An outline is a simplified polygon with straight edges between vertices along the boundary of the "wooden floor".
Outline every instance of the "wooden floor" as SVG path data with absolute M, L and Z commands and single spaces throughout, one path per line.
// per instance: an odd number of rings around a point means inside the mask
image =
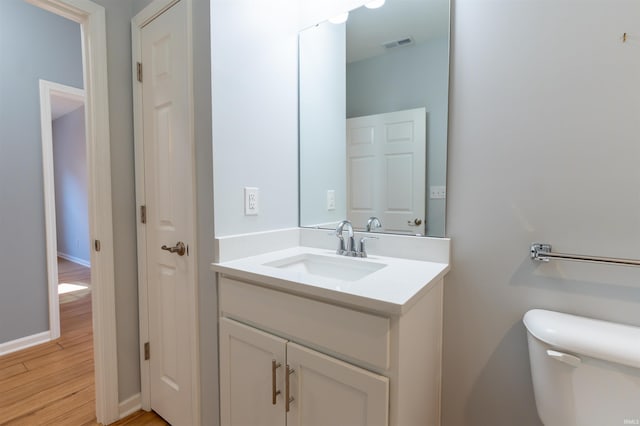
M 92 319 L 90 291 L 82 291 L 60 295 L 61 338 L 54 341 L 0 357 L 0 425 L 96 425 Z M 63 260 L 59 260 L 59 281 L 69 283 L 83 283 L 90 284 L 90 269 Z M 116 425 L 167 425 L 164 421 L 153 412 L 149 413 L 140 411 L 120 421 Z

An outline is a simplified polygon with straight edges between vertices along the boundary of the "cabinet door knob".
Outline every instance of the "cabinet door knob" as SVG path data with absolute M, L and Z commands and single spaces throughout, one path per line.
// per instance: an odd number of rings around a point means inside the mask
M 277 363 L 276 359 L 272 360 L 272 404 L 276 406 L 276 397 L 282 392 L 279 390 L 277 390 L 276 379 L 276 371 L 281 365 L 281 363 Z
M 285 384 L 285 404 L 286 412 L 290 412 L 290 405 L 294 400 L 294 398 L 290 396 L 290 375 L 295 373 L 295 370 L 290 368 L 290 367 L 287 363 L 286 367 Z

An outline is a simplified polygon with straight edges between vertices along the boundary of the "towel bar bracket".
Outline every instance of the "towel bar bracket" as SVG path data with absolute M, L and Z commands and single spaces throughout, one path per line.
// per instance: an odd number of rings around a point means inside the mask
M 544 262 L 550 262 L 550 257 L 544 257 L 544 254 L 550 253 L 553 247 L 549 244 L 533 243 L 530 249 L 530 253 L 531 259 Z

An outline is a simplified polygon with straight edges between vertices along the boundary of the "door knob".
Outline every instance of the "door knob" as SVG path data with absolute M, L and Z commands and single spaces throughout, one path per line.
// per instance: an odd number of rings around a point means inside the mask
M 422 224 L 422 220 L 418 218 L 417 218 L 412 221 L 410 220 L 409 219 L 408 224 L 410 226 L 420 226 Z
M 168 247 L 164 245 L 160 248 L 163 250 L 169 251 L 171 253 L 176 253 L 180 256 L 183 256 L 186 252 L 186 247 L 184 243 L 180 241 L 173 247 Z

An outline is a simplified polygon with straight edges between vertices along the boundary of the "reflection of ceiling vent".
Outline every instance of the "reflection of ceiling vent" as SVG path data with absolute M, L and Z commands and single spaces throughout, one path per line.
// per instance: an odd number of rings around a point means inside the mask
M 388 49 L 407 46 L 414 44 L 414 42 L 413 37 L 409 36 L 407 37 L 406 37 L 391 41 L 383 43 L 382 45 L 386 48 Z

